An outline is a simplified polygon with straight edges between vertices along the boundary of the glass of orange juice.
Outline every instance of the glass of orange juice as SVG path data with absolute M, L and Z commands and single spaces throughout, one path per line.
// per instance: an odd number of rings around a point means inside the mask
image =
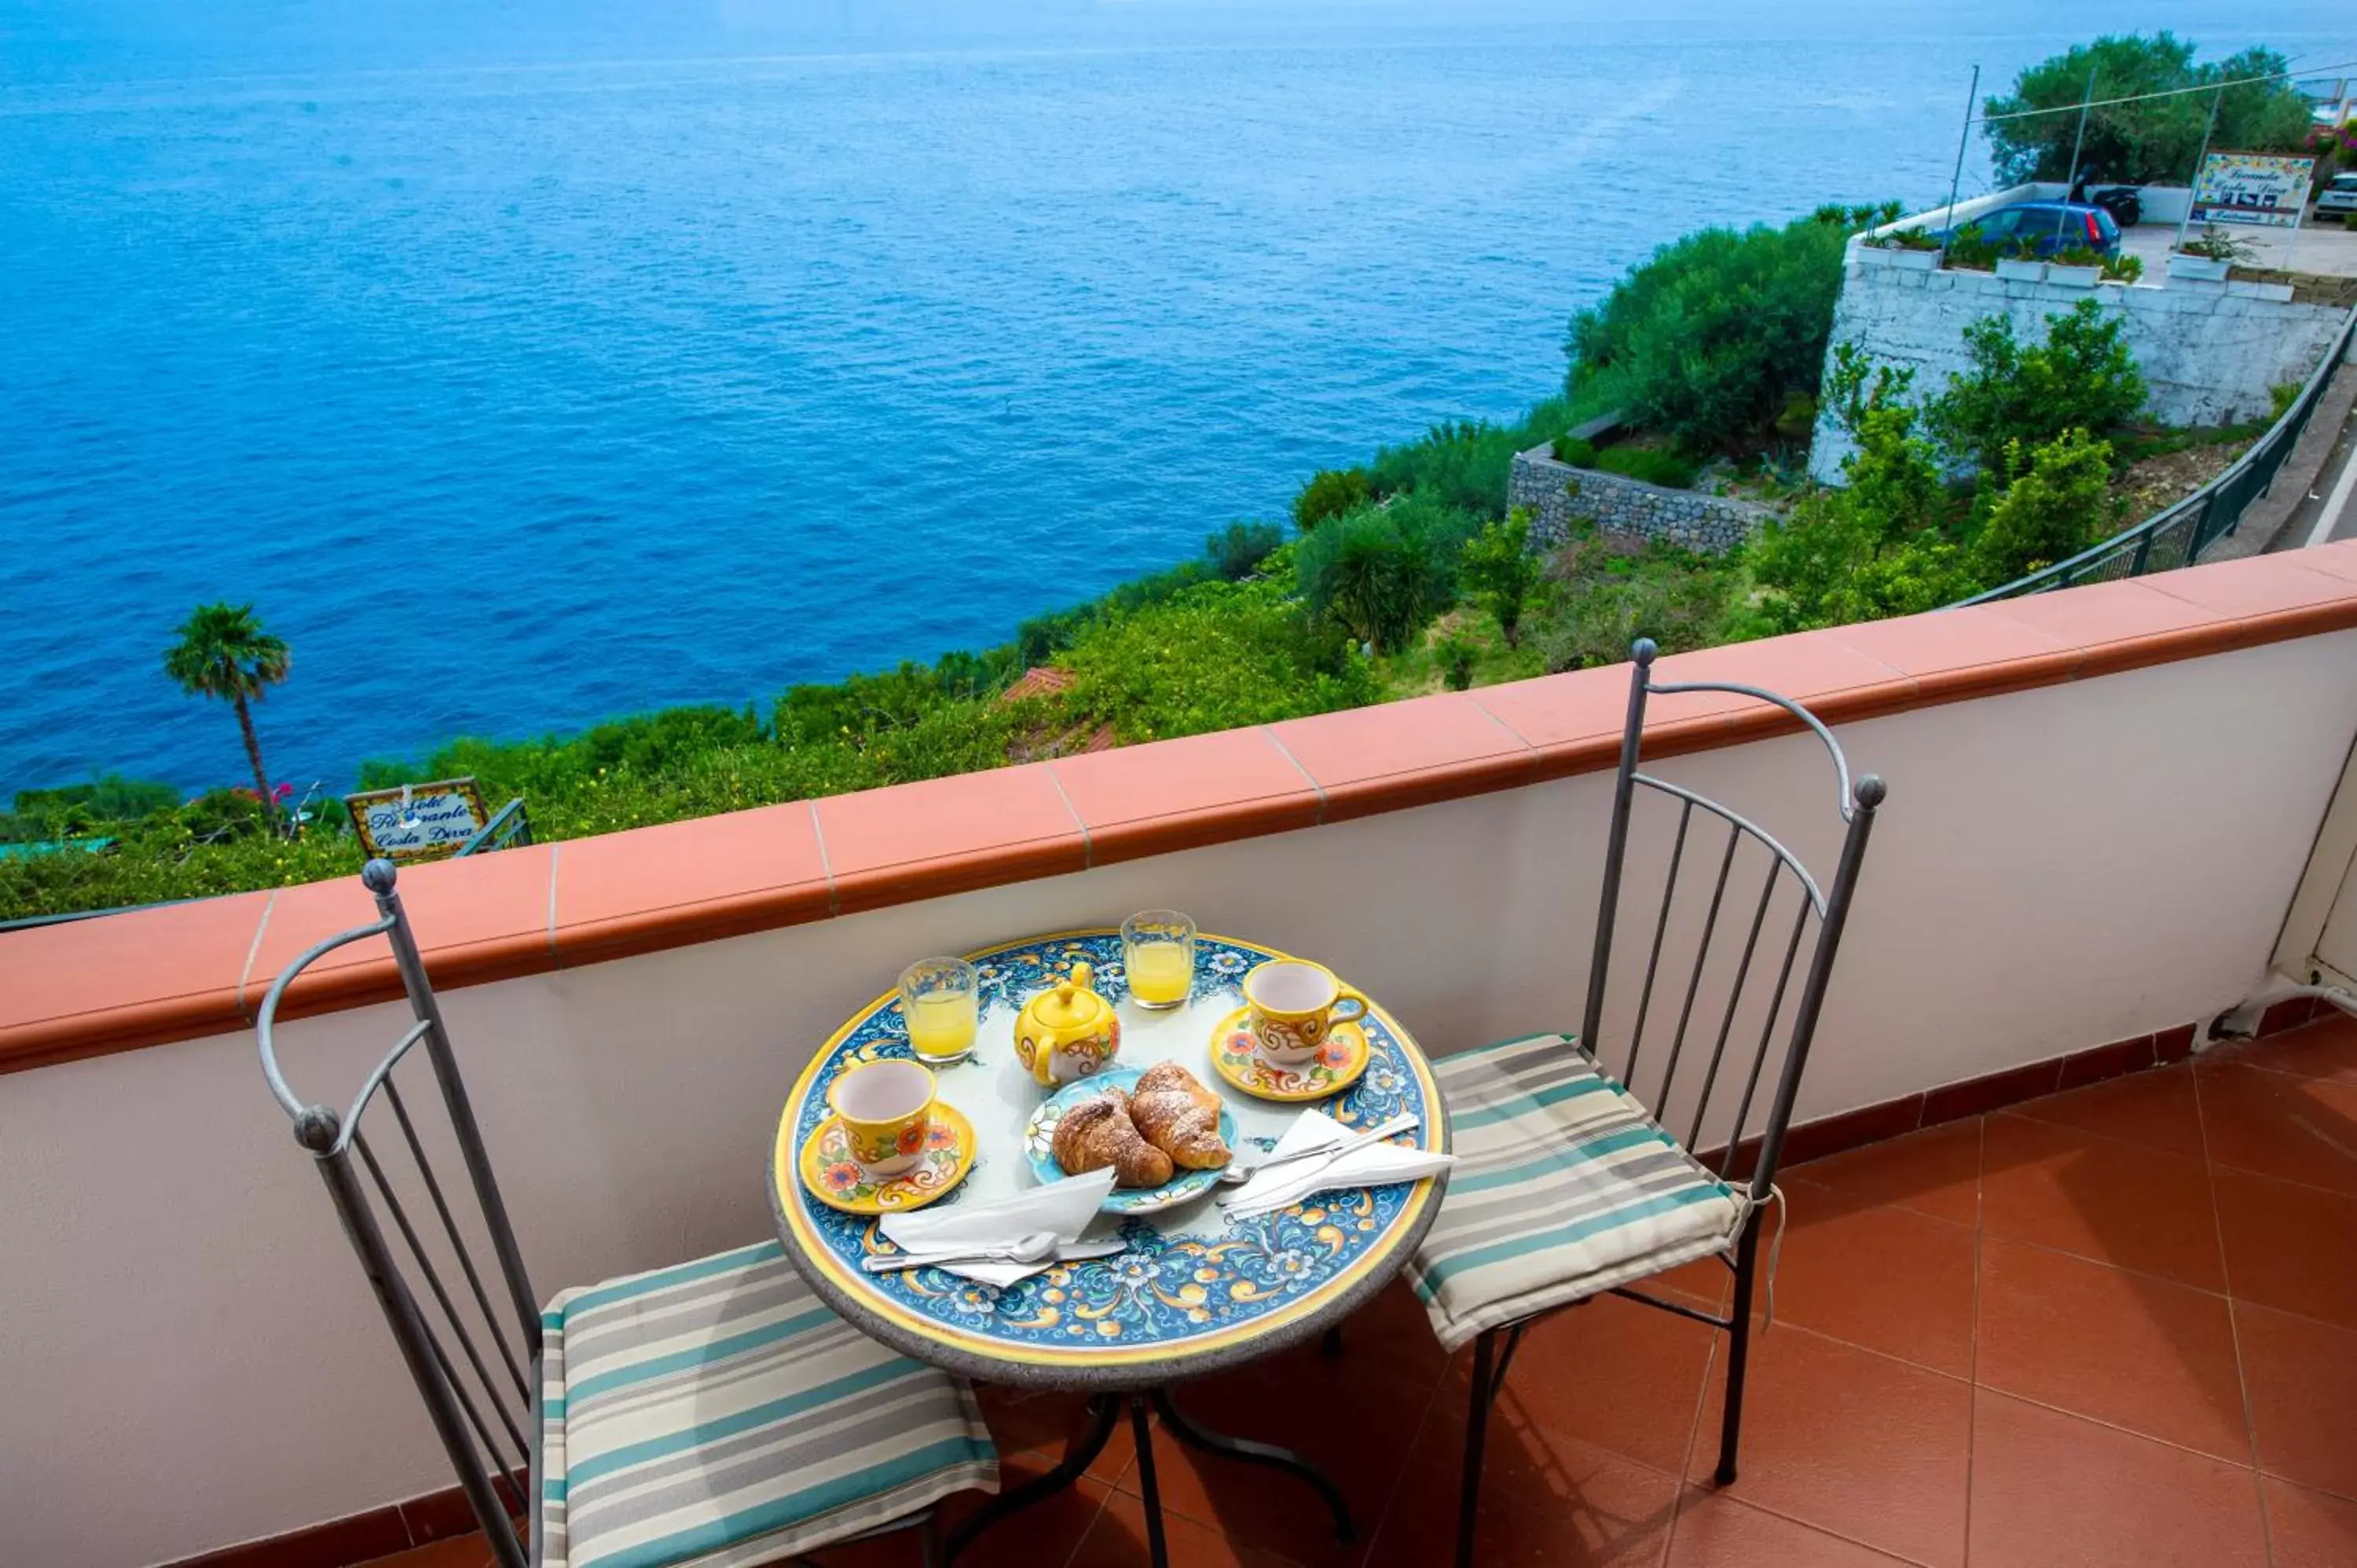
M 912 1050 L 921 1060 L 946 1064 L 963 1059 L 974 1050 L 978 1021 L 978 975 L 973 964 L 953 956 L 925 959 L 909 966 L 899 978 L 900 1000 Z
M 1189 1000 L 1193 984 L 1196 923 L 1185 914 L 1170 910 L 1148 910 L 1130 916 L 1121 927 L 1125 971 L 1132 998 L 1144 1008 L 1157 1009 L 1175 1007 Z

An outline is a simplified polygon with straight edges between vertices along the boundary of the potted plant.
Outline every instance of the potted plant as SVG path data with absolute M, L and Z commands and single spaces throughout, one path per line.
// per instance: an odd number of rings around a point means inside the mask
M 1940 263 L 1941 242 L 1919 229 L 1898 229 L 1862 240 L 1858 255 L 1863 263 L 1926 272 L 1935 270 Z
M 2139 282 L 2143 274 L 2143 263 L 2140 257 L 2122 252 L 2104 259 L 2102 266 L 2102 280 L 2106 284 L 2132 285 Z
M 1967 224 L 1954 231 L 1949 238 L 1944 253 L 1944 265 L 1951 269 L 1986 273 L 1992 271 L 1997 260 L 1997 248 L 1985 237 L 1978 224 Z
M 2180 244 L 2169 256 L 2169 277 L 2174 280 L 2223 283 L 2235 264 L 2248 263 L 2256 252 L 2248 239 L 2233 234 L 2214 221 L 2206 224 L 2200 235 Z
M 2053 256 L 2047 267 L 2047 281 L 2070 286 L 2092 288 L 2101 280 L 2104 263 L 2103 255 L 2083 243 L 2062 247 Z
M 2015 240 L 1996 262 L 1995 271 L 1999 277 L 2034 282 L 2042 281 L 2047 274 L 2047 263 L 2037 255 L 2034 242 L 2025 238 Z

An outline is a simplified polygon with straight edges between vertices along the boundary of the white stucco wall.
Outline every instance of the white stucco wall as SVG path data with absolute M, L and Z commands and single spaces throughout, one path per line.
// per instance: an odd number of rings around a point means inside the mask
M 1180 906 L 1204 924 L 1318 957 L 1369 987 L 1437 1051 L 1577 1017 L 1610 781 L 1598 775 L 445 994 L 445 1007 L 539 1290 L 677 1260 L 769 1234 L 763 1168 L 781 1098 L 813 1047 L 912 956 Z M 451 1479 L 316 1177 L 264 1086 L 248 1033 L 0 1076 L 0 1561 L 51 1568 L 136 1568 L 440 1488 Z M 1855 765 L 1891 786 L 1801 1105 L 1807 1119 L 2214 1014 L 2256 983 L 2357 725 L 2357 630 L 1863 722 L 1841 731 Z M 1818 864 L 1837 835 L 1823 752 L 1799 736 L 1670 760 L 1657 771 L 1751 813 Z M 398 1009 L 382 1006 L 290 1025 L 285 1059 L 299 1091 L 339 1101 L 398 1031 Z
M 1878 360 L 1914 369 L 1916 395 L 1933 396 L 1968 365 L 1963 328 L 1988 316 L 2007 315 L 2024 342 L 2042 338 L 2047 318 L 2092 295 L 2126 322 L 2126 341 L 2150 387 L 2150 416 L 2171 425 L 2209 425 L 2264 417 L 2276 384 L 2306 380 L 2346 317 L 2333 307 L 2259 297 L 2257 285 L 2105 285 L 2091 290 L 1961 271 L 1921 272 L 1858 263 L 1854 245 L 1829 342 L 1859 344 Z M 1822 483 L 1839 483 L 1841 462 L 1855 446 L 1829 417 L 1822 414 L 1813 439 L 1810 472 Z

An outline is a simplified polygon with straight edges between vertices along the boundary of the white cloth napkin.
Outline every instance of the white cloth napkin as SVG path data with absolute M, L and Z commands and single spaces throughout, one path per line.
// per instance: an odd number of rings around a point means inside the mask
M 1244 1219 L 1281 1210 L 1325 1190 L 1379 1186 L 1418 1179 L 1450 1167 L 1455 1156 L 1385 1141 L 1372 1144 L 1332 1160 L 1295 1162 L 1252 1176 L 1228 1203 L 1224 1210 L 1231 1219 Z M 1345 1127 L 1318 1110 L 1304 1110 L 1267 1156 L 1268 1160 L 1344 1143 L 1365 1130 Z
M 914 1253 L 1011 1245 L 1028 1234 L 1051 1230 L 1062 1248 L 1074 1245 L 1114 1186 L 1117 1172 L 1109 1167 L 1025 1190 L 1006 1198 L 973 1205 L 959 1205 L 887 1216 L 879 1221 L 880 1233 L 903 1250 Z M 1055 1258 L 1037 1263 L 980 1262 L 942 1264 L 948 1271 L 1002 1289 L 1054 1265 Z

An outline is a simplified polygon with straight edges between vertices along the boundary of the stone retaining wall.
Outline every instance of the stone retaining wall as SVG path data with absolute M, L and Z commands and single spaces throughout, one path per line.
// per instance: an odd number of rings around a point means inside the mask
M 1555 459 L 1549 447 L 1541 446 L 1515 455 L 1510 472 L 1508 505 L 1528 507 L 1533 512 L 1532 543 L 1550 550 L 1566 541 L 1574 520 L 1591 520 L 1605 535 L 1666 542 L 1701 552 L 1722 553 L 1743 542 L 1772 510 L 1754 503 L 1656 486 L 1615 474 L 1571 466 Z
M 2147 416 L 2166 425 L 2207 426 L 2265 417 L 2276 384 L 2305 381 L 2347 317 L 2342 307 L 2293 301 L 2283 285 L 2249 282 L 2198 283 L 2180 278 L 2087 288 L 1956 270 L 1920 271 L 1891 265 L 1884 255 L 1867 255 L 1853 244 L 1831 334 L 1831 343 L 1855 342 L 1876 360 L 1915 370 L 1914 396 L 1925 399 L 1945 390 L 1951 374 L 1970 369 L 1964 328 L 1987 317 L 2005 315 L 2025 343 L 2043 339 L 2049 317 L 2091 297 L 2125 325 L 2125 339 L 2149 387 Z M 1811 474 L 1822 483 L 1841 483 L 1840 461 L 1856 448 L 1826 412 L 1821 413 L 1812 451 Z

